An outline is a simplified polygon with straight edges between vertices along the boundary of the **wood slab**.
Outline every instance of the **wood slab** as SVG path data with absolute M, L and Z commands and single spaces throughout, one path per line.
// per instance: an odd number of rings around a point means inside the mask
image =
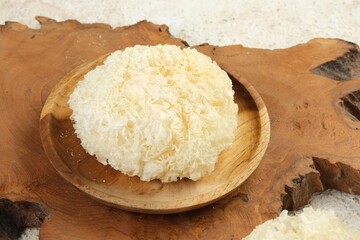
M 132 213 L 109 207 L 92 199 L 62 178 L 53 168 L 44 153 L 39 136 L 39 118 L 42 107 L 51 89 L 66 73 L 83 63 L 115 50 L 136 44 L 153 44 L 164 43 L 183 45 L 187 44 L 171 36 L 164 25 L 159 26 L 148 22 L 141 22 L 132 26 L 113 29 L 105 24 L 81 24 L 75 21 L 56 22 L 46 18 L 38 18 L 42 29 L 35 30 L 18 23 L 9 22 L 0 27 L 0 197 L 15 201 L 24 200 L 39 203 L 50 211 L 50 217 L 46 219 L 40 230 L 40 239 L 240 239 L 250 233 L 255 226 L 277 215 L 281 209 L 296 209 L 307 203 L 311 193 L 331 188 L 360 195 L 360 56 L 358 46 L 338 39 L 317 39 L 288 49 L 274 50 L 250 49 L 239 45 L 220 47 L 205 45 L 195 47 L 214 59 L 235 79 L 246 78 L 261 95 L 268 109 L 272 130 L 269 146 L 261 163 L 251 176 L 232 194 L 213 204 L 193 211 L 169 215 L 155 215 Z

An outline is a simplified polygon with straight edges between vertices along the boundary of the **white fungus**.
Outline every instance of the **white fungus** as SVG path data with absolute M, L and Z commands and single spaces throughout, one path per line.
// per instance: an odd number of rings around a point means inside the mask
M 353 229 L 344 223 L 335 215 L 334 211 L 319 209 L 315 209 L 310 206 L 305 208 L 300 212 L 295 215 L 289 215 L 285 209 L 278 218 L 266 222 L 260 225 L 248 236 L 243 240 L 289 240 L 287 239 L 296 240 L 351 240 L 360 239 L 360 232 Z
M 125 174 L 132 176 L 138 176 L 144 181 L 159 179 L 163 182 L 169 182 L 184 178 L 196 180 L 213 171 L 220 153 L 231 146 L 237 126 L 237 106 L 234 102 L 234 93 L 231 80 L 226 73 L 214 62 L 208 57 L 190 48 L 181 49 L 180 47 L 169 45 L 159 45 L 155 46 L 137 46 L 114 52 L 105 60 L 104 64 L 89 72 L 85 75 L 83 80 L 79 81 L 69 100 L 70 107 L 73 111 L 71 118 L 74 122 L 75 131 L 80 140 L 83 147 L 89 154 L 96 156 L 97 160 L 103 164 L 108 164 Z

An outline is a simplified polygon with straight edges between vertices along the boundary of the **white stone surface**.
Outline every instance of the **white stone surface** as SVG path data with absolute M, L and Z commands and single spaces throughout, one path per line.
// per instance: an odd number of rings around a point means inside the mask
M 50 17 L 56 20 L 76 19 L 85 23 L 101 22 L 108 23 L 113 27 L 133 24 L 141 20 L 146 19 L 159 24 L 167 24 L 170 28 L 171 33 L 175 36 L 186 40 L 191 45 L 207 42 L 216 45 L 222 45 L 241 44 L 248 47 L 263 48 L 286 48 L 316 37 L 323 37 L 340 38 L 360 44 L 360 36 L 358 32 L 360 28 L 360 0 L 294 0 L 290 1 L 282 0 L 263 1 L 247 0 L 155 0 L 150 1 L 138 0 L 75 0 L 0 0 L 0 25 L 9 20 L 24 23 L 32 27 L 39 27 L 33 16 L 38 15 Z
M 39 239 L 39 228 L 26 228 L 23 233 L 18 240 L 35 240 Z
M 114 27 L 133 24 L 141 20 L 146 19 L 155 23 L 168 25 L 172 34 L 187 41 L 191 45 L 207 42 L 214 45 L 222 45 L 241 44 L 248 47 L 261 48 L 286 48 L 309 40 L 316 37 L 323 37 L 340 38 L 360 44 L 360 0 L 291 0 L 256 1 L 252 0 L 154 0 L 150 1 L 134 0 L 79 0 L 75 1 L 67 0 L 0 0 L 0 25 L 7 21 L 17 21 L 37 29 L 40 25 L 35 21 L 34 17 L 39 15 L 49 17 L 59 21 L 69 19 L 75 19 L 85 23 L 104 22 Z M 334 210 L 343 221 L 355 229 L 360 229 L 360 215 L 359 196 L 340 193 L 336 191 L 329 191 L 313 198 L 312 203 L 313 207 L 321 207 Z M 26 240 L 37 239 L 38 229 L 26 231 L 21 239 Z

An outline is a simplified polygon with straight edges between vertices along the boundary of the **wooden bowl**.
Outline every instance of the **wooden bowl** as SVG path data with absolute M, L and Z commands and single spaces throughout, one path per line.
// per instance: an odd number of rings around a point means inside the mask
M 52 90 L 43 108 L 40 119 L 40 133 L 44 149 L 50 161 L 57 171 L 68 181 L 92 197 L 108 205 L 126 210 L 145 213 L 173 213 L 185 211 L 201 207 L 211 203 L 225 196 L 246 180 L 259 164 L 269 142 L 270 128 L 269 120 L 266 108 L 261 98 L 251 85 L 245 79 L 238 79 L 232 83 L 235 91 L 235 101 L 239 106 L 238 119 L 238 127 L 236 131 L 236 138 L 231 148 L 223 151 L 220 155 L 214 171 L 210 174 L 197 181 L 185 179 L 171 183 L 161 183 L 158 179 L 150 182 L 143 182 L 137 177 L 130 177 L 98 162 L 94 156 L 90 156 L 82 147 L 74 131 L 72 123 L 69 118 L 72 112 L 67 103 L 69 96 L 73 91 L 77 84 L 87 72 L 102 64 L 107 55 L 99 58 L 92 62 L 79 66 L 63 78 Z

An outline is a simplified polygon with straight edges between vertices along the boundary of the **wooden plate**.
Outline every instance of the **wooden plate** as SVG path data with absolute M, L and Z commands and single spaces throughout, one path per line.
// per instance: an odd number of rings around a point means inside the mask
M 239 107 L 238 120 L 239 124 L 236 133 L 236 139 L 232 147 L 221 153 L 215 169 L 212 173 L 195 182 L 187 179 L 172 183 L 162 183 L 156 179 L 150 182 L 143 182 L 137 177 L 130 177 L 98 162 L 95 157 L 89 155 L 82 147 L 74 131 L 72 123 L 69 118 L 72 113 L 67 103 L 69 96 L 73 91 L 77 83 L 89 71 L 102 64 L 107 55 L 99 58 L 92 62 L 79 66 L 63 78 L 52 90 L 43 108 L 40 119 L 40 132 L 44 150 L 55 169 L 67 180 L 84 192 L 108 205 L 127 210 L 146 213 L 173 213 L 185 211 L 201 207 L 213 202 L 228 194 L 248 178 L 259 164 L 269 142 L 270 128 L 267 110 L 261 98 L 251 85 L 244 78 L 233 82 L 235 93 L 235 100 Z

